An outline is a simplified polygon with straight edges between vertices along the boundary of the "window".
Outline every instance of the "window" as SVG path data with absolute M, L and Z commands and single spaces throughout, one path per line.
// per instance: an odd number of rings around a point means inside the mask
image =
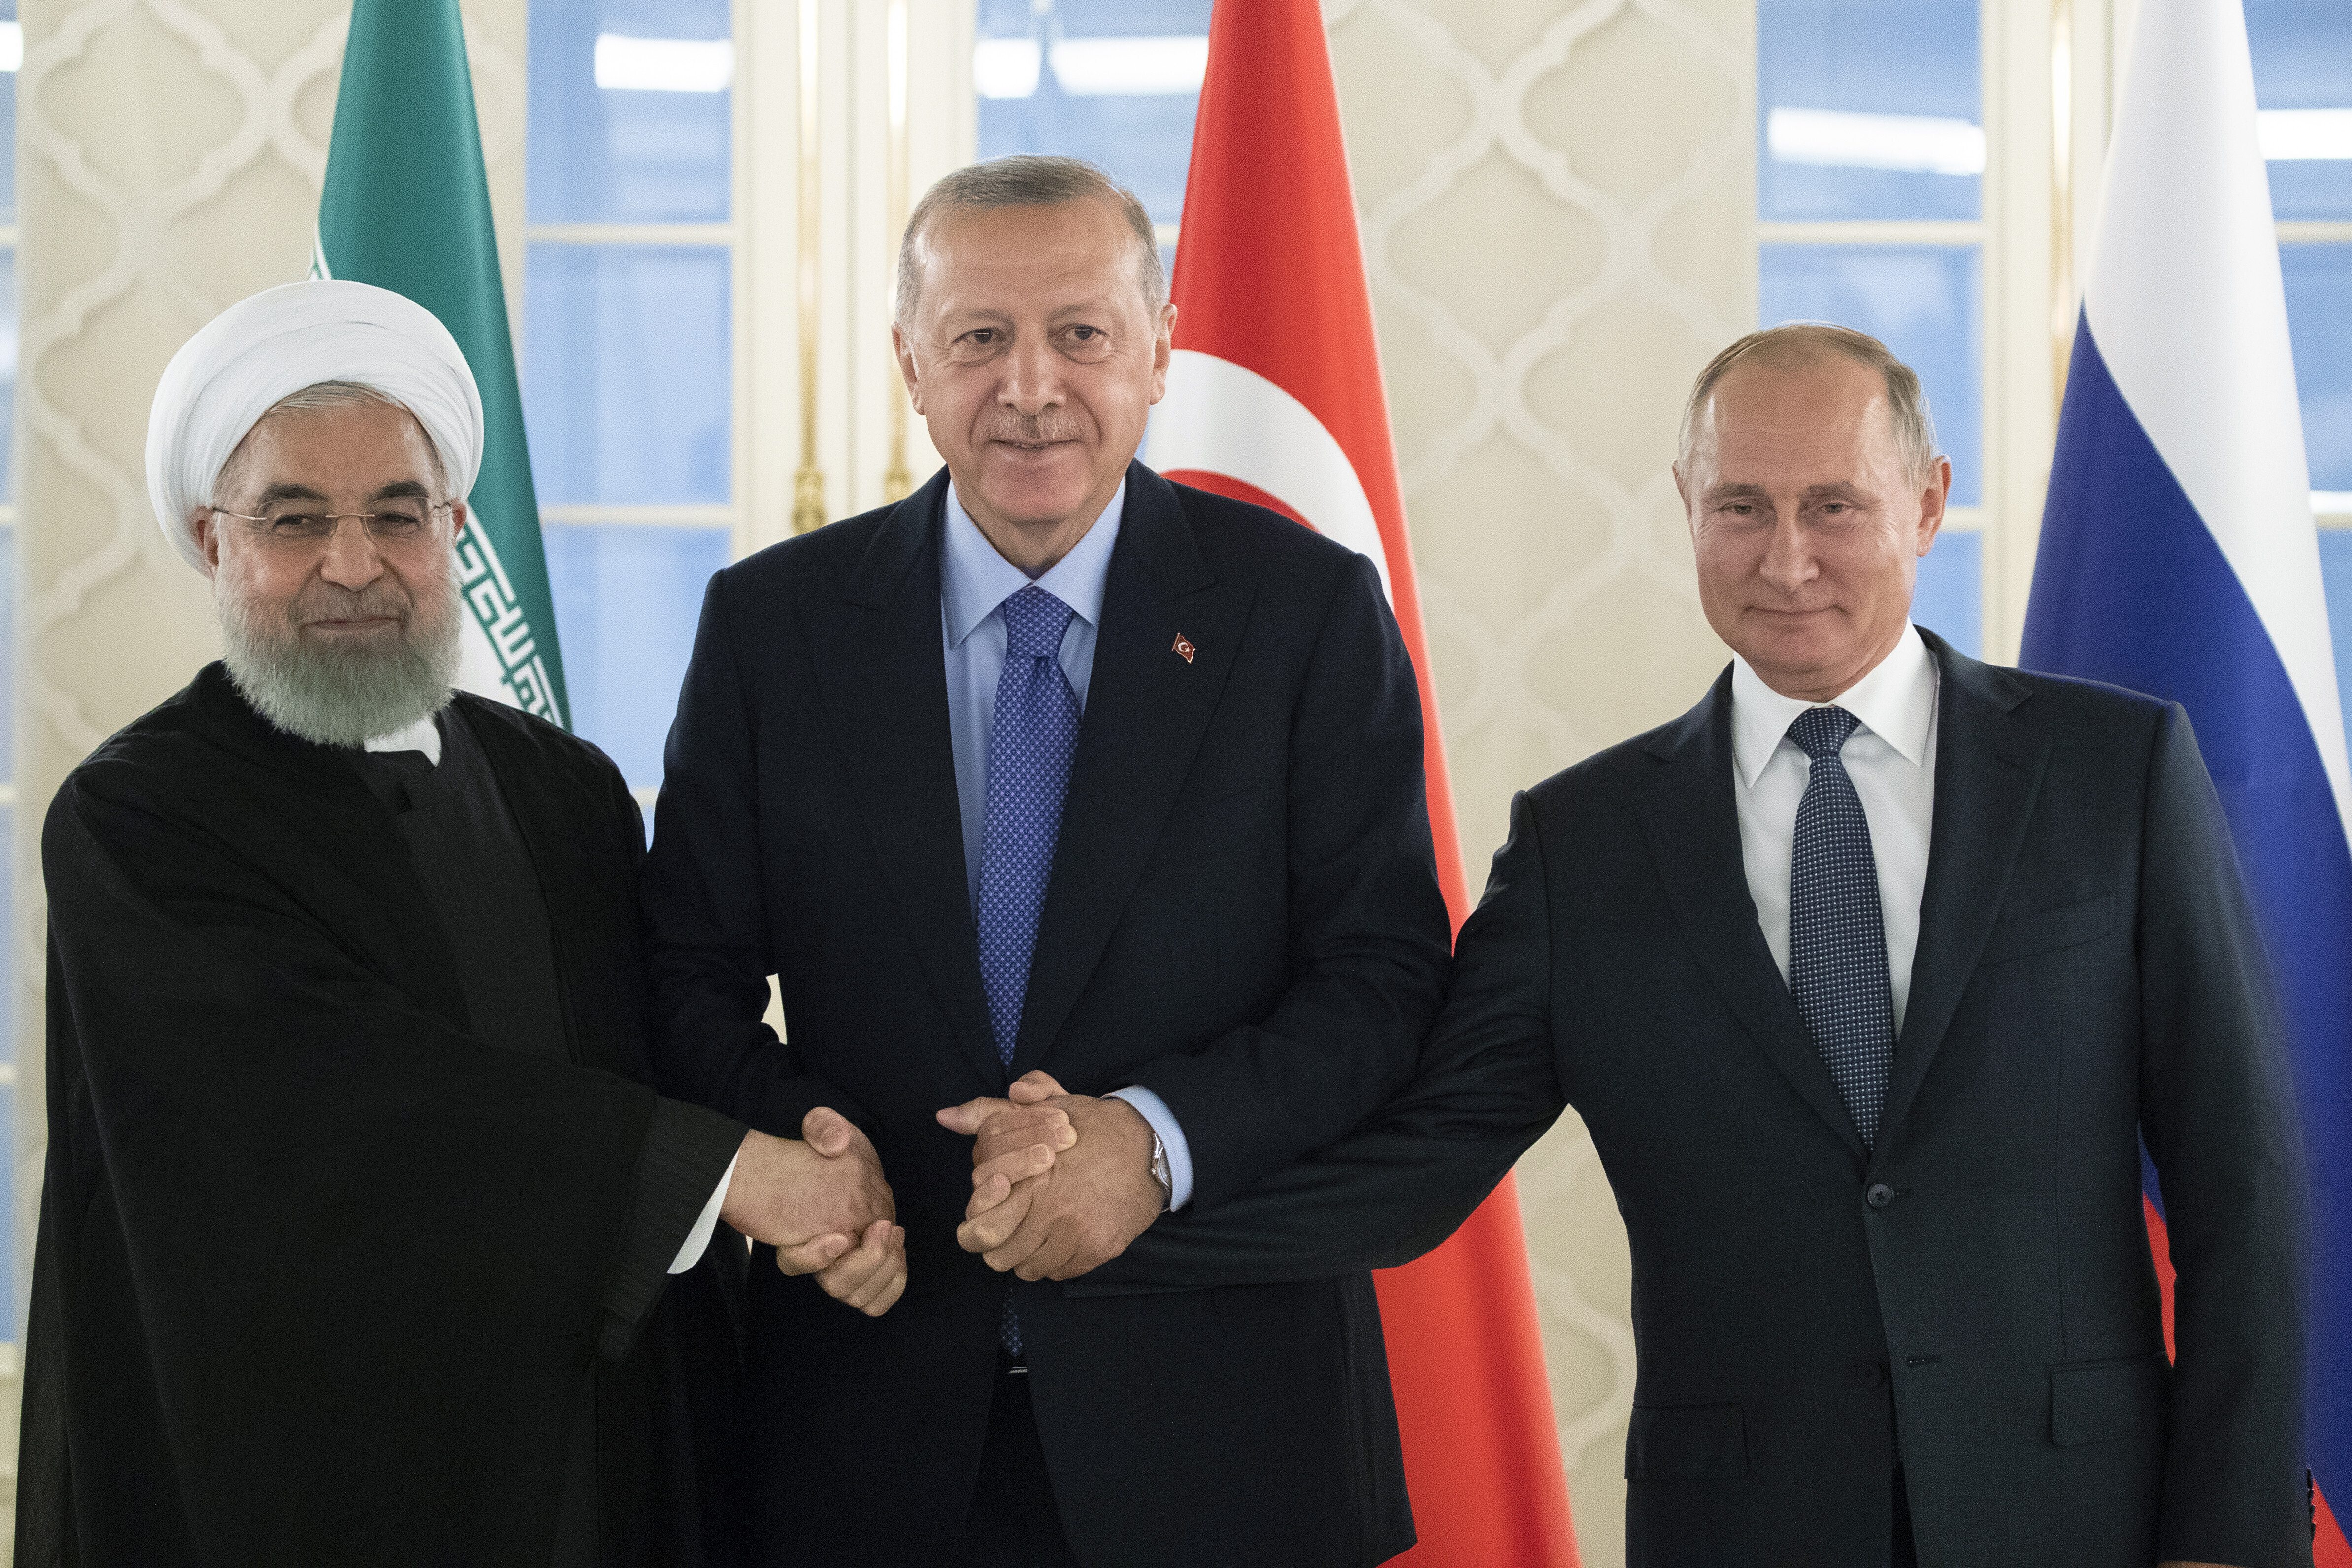
M 733 376 L 738 228 L 734 221 L 734 47 L 729 0 L 531 0 L 525 300 L 518 353 L 543 534 L 575 731 L 607 751 L 648 808 L 661 776 L 661 752 L 688 656 L 704 584 L 730 559 L 737 520 Z
M 1759 12 L 1759 316 L 1763 323 L 1806 318 L 1834 320 L 1876 334 L 1920 372 L 1955 471 L 1952 517 L 1919 574 L 1916 617 L 1971 653 L 2011 658 L 2020 631 L 2055 406 L 2041 408 L 2057 357 L 2038 340 L 2068 329 L 2045 299 L 2081 280 L 2050 275 L 2092 219 L 2104 140 L 2096 134 L 2128 39 L 2107 39 L 2107 8 L 2085 5 L 2072 35 L 2071 189 L 2053 191 L 2048 122 L 2028 122 L 2050 92 L 2050 38 L 1974 0 L 1761 0 Z M 2245 5 L 2324 561 L 2341 668 L 2352 673 L 2352 13 L 2337 0 L 2246 0 Z M 2053 244 L 2042 231 L 2055 195 L 2063 228 Z
M 979 155 L 984 158 L 1017 153 L 1071 154 L 1099 163 L 1137 194 L 1154 219 L 1164 256 L 1172 258 L 1187 174 L 1199 90 L 1206 66 L 1210 0 L 982 0 L 972 77 L 979 100 Z
M 1796 320 L 1830 320 L 1875 335 L 1918 372 L 1954 471 L 1950 514 L 1931 553 L 1919 563 L 1914 617 L 1972 656 L 1984 651 L 1985 364 L 1982 184 L 1987 163 L 1979 76 L 1977 0 L 1761 0 L 1759 12 L 1759 208 L 1760 325 Z
M 2275 216 L 2315 508 L 2321 524 L 2321 559 L 2348 728 L 2352 728 L 2352 11 L 2336 0 L 2246 0 L 2246 15 Z

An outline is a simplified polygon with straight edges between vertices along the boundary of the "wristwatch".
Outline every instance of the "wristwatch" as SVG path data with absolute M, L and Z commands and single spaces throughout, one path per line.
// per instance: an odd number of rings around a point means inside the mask
M 1170 1163 L 1164 1144 L 1158 1133 L 1153 1131 L 1150 1173 L 1162 1190 L 1161 1214 L 1170 1212 L 1172 1203 L 1172 1179 Z

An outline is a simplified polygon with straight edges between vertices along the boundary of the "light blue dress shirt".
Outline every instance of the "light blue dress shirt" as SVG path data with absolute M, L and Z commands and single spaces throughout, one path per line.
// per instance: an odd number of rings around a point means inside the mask
M 970 897 L 976 910 L 986 821 L 987 758 L 1008 638 L 1001 604 L 1034 581 L 994 549 L 964 509 L 951 482 L 948 489 L 941 565 L 942 630 L 951 742 Z M 1065 557 L 1034 581 L 1075 612 L 1058 651 L 1058 660 L 1084 714 L 1099 628 L 1108 570 L 1123 515 L 1124 482 L 1094 524 Z M 1171 1208 L 1183 1207 L 1191 1196 L 1193 1172 L 1183 1131 L 1161 1097 L 1139 1085 L 1112 1091 L 1146 1118 L 1166 1152 L 1171 1170 Z

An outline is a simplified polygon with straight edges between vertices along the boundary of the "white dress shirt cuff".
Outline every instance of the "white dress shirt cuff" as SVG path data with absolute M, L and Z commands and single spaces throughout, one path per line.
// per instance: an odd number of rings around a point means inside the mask
M 706 1250 L 719 1217 L 724 1200 L 740 1158 L 740 1153 L 728 1166 L 705 1206 L 690 1229 L 682 1247 L 667 1271 L 673 1276 L 691 1269 Z
M 1170 1210 L 1183 1209 L 1192 1194 L 1193 1172 L 1187 1142 L 1181 1126 L 1163 1100 L 1152 1090 L 1139 1085 L 1113 1091 L 1108 1098 L 1118 1099 L 1131 1105 L 1146 1121 L 1160 1140 L 1168 1159 L 1171 1177 Z

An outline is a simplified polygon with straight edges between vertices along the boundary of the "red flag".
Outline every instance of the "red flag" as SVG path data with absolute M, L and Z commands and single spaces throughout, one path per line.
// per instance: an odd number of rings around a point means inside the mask
M 1468 909 L 1328 49 L 1318 0 L 1255 0 L 1214 6 L 1172 289 L 1179 313 L 1168 394 L 1153 417 L 1150 460 L 1167 477 L 1277 510 L 1369 555 L 1379 568 L 1417 673 L 1426 731 L 1428 797 L 1442 888 L 1457 929 Z M 1572 1568 L 1577 1559 L 1515 1191 L 1507 1179 L 1451 1240 L 1418 1263 L 1376 1276 L 1419 1545 L 1400 1562 L 1430 1568 Z

